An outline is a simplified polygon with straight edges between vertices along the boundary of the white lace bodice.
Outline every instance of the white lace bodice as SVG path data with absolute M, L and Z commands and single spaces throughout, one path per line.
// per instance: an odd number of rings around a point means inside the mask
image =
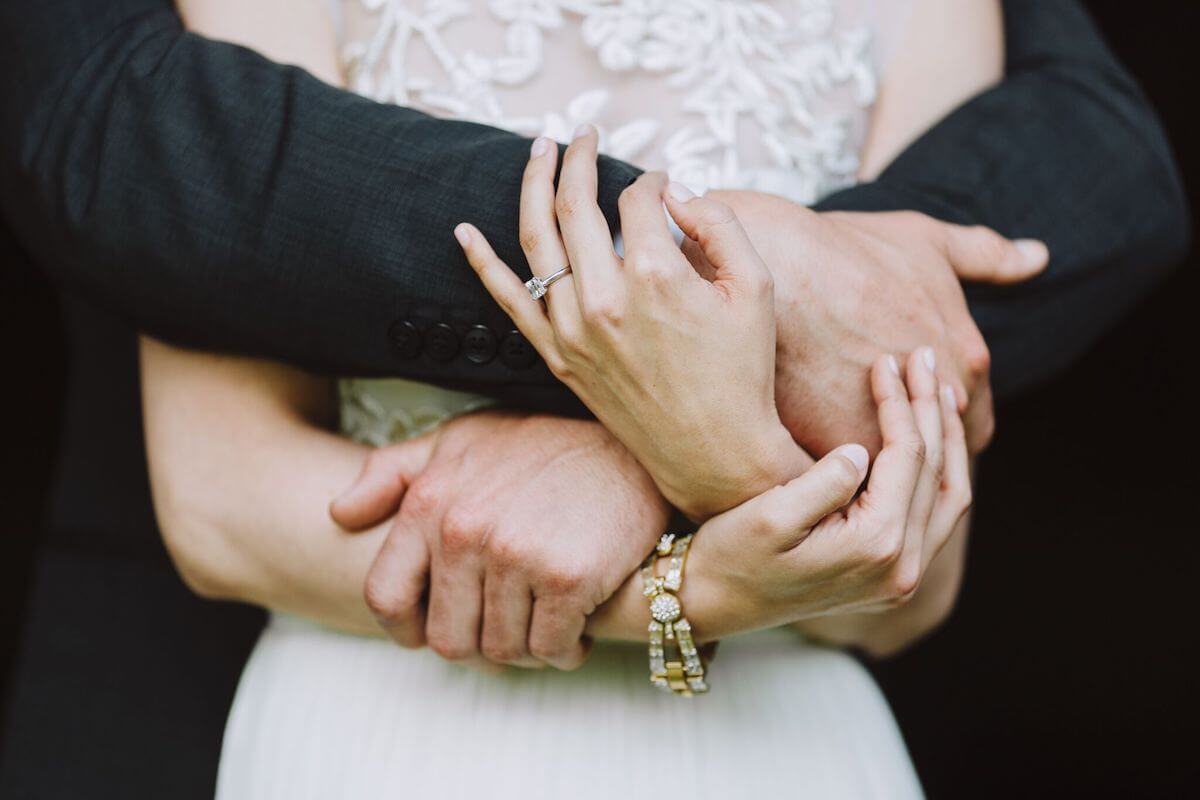
M 646 168 L 665 170 L 698 191 L 710 188 L 752 188 L 780 193 L 805 203 L 853 181 L 880 65 L 888 56 L 909 0 L 353 0 L 342 4 L 344 56 L 352 89 L 378 100 L 413 106 L 437 115 L 468 119 L 531 136 L 546 135 L 565 142 L 580 123 L 591 122 L 601 129 L 601 151 Z
M 699 193 L 711 188 L 749 188 L 781 195 L 805 204 L 854 181 L 878 78 L 907 14 L 910 0 L 334 0 L 350 88 L 377 101 L 402 104 L 439 116 L 471 120 L 530 136 L 545 135 L 566 142 L 580 123 L 593 123 L 599 130 L 601 151 L 648 169 L 661 169 Z M 421 433 L 448 417 L 482 407 L 483 399 L 401 381 L 352 380 L 341 382 L 343 432 L 375 446 Z

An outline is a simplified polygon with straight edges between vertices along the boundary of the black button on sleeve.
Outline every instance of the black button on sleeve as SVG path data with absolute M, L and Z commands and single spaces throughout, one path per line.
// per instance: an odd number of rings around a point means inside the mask
M 486 364 L 494 358 L 497 352 L 498 346 L 496 337 L 488 327 L 483 325 L 475 325 L 465 335 L 463 345 L 465 358 L 473 364 Z
M 450 325 L 443 323 L 437 323 L 430 328 L 425 337 L 425 352 L 434 360 L 440 362 L 449 362 L 458 354 L 460 344 L 458 336 Z
M 414 323 L 406 320 L 397 320 L 390 327 L 388 333 L 389 339 L 394 351 L 403 359 L 412 359 L 418 356 L 421 350 L 422 342 L 422 336 L 420 331 Z
M 511 368 L 519 370 L 527 369 L 537 361 L 538 355 L 535 349 L 519 331 L 514 330 L 507 334 L 500 347 L 500 357 L 502 362 Z

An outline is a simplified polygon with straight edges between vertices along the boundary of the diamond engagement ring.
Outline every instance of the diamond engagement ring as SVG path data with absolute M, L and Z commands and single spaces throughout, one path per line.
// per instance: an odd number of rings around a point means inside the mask
M 539 300 L 546 294 L 550 286 L 563 277 L 571 273 L 571 266 L 568 264 L 545 278 L 534 276 L 524 284 L 526 289 L 528 290 L 533 300 Z

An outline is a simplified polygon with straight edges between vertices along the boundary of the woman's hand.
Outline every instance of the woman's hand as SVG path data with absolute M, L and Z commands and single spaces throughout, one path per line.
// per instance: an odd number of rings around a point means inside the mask
M 811 462 L 781 424 L 774 401 L 775 328 L 772 278 L 731 210 L 717 201 L 695 197 L 660 174 L 645 174 L 621 194 L 620 207 L 625 259 L 614 254 L 611 235 L 596 201 L 596 132 L 586 126 L 566 150 L 557 192 L 553 184 L 558 150 L 545 138 L 535 142 L 523 181 L 520 214 L 521 241 L 534 274 L 544 277 L 570 263 L 572 273 L 549 288 L 544 305 L 532 300 L 513 271 L 498 259 L 478 229 L 463 223 L 454 232 L 485 286 L 539 351 L 549 366 L 644 465 L 668 500 L 694 518 L 707 518 L 792 478 Z M 698 243 L 714 270 L 711 281 L 699 276 L 671 237 L 663 210 L 663 203 L 683 231 Z
M 854 497 L 867 473 L 867 451 L 859 445 L 844 445 L 832 451 L 801 476 L 706 522 L 695 535 L 681 597 L 698 639 L 709 641 L 754 629 L 772 627 L 823 614 L 880 611 L 905 603 L 916 592 L 931 561 L 946 543 L 970 505 L 971 495 L 966 444 L 952 389 L 939 387 L 933 371 L 933 350 L 924 346 L 911 355 L 906 366 L 907 389 L 891 356 L 881 358 L 872 366 L 871 383 L 884 443 L 863 494 Z M 643 627 L 648 615 L 636 581 L 594 616 L 588 632 L 604 637 Z

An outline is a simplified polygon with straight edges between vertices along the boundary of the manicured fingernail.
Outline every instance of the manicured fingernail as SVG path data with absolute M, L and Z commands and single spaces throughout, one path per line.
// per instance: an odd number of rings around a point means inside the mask
M 696 196 L 687 186 L 678 182 L 672 181 L 668 183 L 667 190 L 671 197 L 677 201 L 685 203 L 692 199 Z
M 1047 246 L 1039 240 L 1033 239 L 1018 239 L 1012 243 L 1021 256 L 1025 266 L 1032 269 L 1040 266 L 1047 262 L 1049 256 Z
M 898 377 L 900 373 L 898 363 L 894 355 L 889 354 L 887 357 L 887 363 L 890 370 Z
M 936 359 L 933 349 L 927 347 L 922 350 L 921 359 L 925 366 L 931 371 L 935 370 L 936 366 Z
M 953 387 L 949 385 L 944 385 L 941 389 L 940 393 L 943 404 L 947 411 L 957 413 L 957 398 Z
M 463 248 L 468 246 L 470 242 L 470 233 L 468 227 L 465 223 L 461 223 L 454 228 L 454 236 Z
M 545 137 L 537 137 L 532 143 L 530 153 L 531 158 L 537 158 L 548 152 L 550 145 L 550 140 Z
M 837 452 L 851 461 L 860 472 L 866 471 L 869 462 L 869 455 L 866 449 L 862 445 L 856 444 L 847 444 L 838 448 Z
M 589 135 L 594 129 L 591 124 L 584 123 L 578 126 L 575 130 L 573 135 L 573 139 L 578 139 Z

